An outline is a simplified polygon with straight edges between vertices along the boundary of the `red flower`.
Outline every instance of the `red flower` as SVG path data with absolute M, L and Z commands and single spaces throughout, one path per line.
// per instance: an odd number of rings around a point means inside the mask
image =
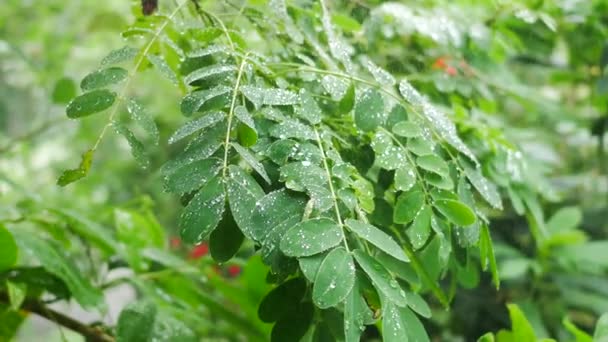
M 432 66 L 433 69 L 444 69 L 447 67 L 446 58 L 447 57 L 440 57 L 436 59 Z
M 207 243 L 203 243 L 193 247 L 189 254 L 189 258 L 192 259 L 198 259 L 208 254 L 209 250 L 208 244 Z
M 241 270 L 241 267 L 237 265 L 230 265 L 228 269 L 228 273 L 231 277 L 235 277 L 240 274 Z
M 452 66 L 447 66 L 445 69 L 446 74 L 451 75 L 449 76 L 454 76 L 458 74 L 458 70 Z

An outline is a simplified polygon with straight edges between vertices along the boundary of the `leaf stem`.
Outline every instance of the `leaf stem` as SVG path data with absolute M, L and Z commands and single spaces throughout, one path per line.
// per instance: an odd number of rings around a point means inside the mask
M 241 62 L 239 68 L 237 77 L 233 91 L 231 103 L 228 115 L 227 124 L 227 128 L 225 140 L 224 145 L 224 153 L 222 173 L 222 177 L 226 179 L 226 175 L 228 164 L 228 160 L 231 128 L 233 117 L 234 112 L 238 95 L 238 91 L 246 62 L 247 54 Z
M 313 127 L 316 137 L 317 142 L 320 150 L 326 174 L 330 192 L 334 203 L 334 207 L 337 221 L 341 228 L 344 240 L 343 240 L 346 251 L 350 252 L 346 239 L 345 229 L 344 228 L 344 224 L 342 220 L 338 204 L 338 202 L 333 185 L 331 173 L 327 162 L 327 158 L 320 136 L 316 127 Z

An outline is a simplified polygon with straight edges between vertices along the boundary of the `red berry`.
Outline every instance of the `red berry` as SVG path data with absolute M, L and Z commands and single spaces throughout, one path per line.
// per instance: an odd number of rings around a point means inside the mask
M 445 69 L 447 65 L 445 57 L 440 57 L 436 59 L 432 66 L 433 69 Z
M 230 265 L 228 269 L 228 273 L 231 277 L 235 277 L 240 274 L 241 270 L 241 267 L 237 265 Z
M 181 239 L 178 237 L 175 236 L 170 238 L 170 247 L 173 249 L 178 249 L 180 246 L 181 248 Z
M 207 243 L 203 243 L 201 244 L 193 247 L 193 249 L 191 250 L 189 255 L 190 259 L 198 259 L 208 254 L 209 250 L 208 244 Z

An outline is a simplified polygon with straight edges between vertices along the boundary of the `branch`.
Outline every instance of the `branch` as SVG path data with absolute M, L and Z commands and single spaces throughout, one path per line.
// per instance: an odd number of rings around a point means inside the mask
M 99 328 L 90 326 L 72 318 L 64 314 L 49 308 L 37 300 L 26 300 L 22 305 L 21 310 L 33 313 L 48 320 L 81 334 L 87 341 L 94 342 L 115 342 L 114 337 L 108 334 Z M 8 303 L 9 299 L 6 293 L 0 293 L 0 302 Z

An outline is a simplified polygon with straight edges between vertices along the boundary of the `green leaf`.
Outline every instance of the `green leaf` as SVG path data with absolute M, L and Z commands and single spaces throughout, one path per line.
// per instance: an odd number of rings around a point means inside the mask
M 562 323 L 566 329 L 567 330 L 575 337 L 575 342 L 593 342 L 593 337 L 588 334 L 584 331 L 579 328 L 566 317 L 562 320 Z
M 197 340 L 196 336 L 192 330 L 184 323 L 180 320 L 159 312 L 155 321 L 151 338 L 151 341 L 158 342 L 162 341 L 177 342 L 196 342 Z
M 383 265 L 386 269 L 397 277 L 406 281 L 414 287 L 420 286 L 420 280 L 413 267 L 412 268 L 413 264 L 404 262 L 397 259 L 385 253 L 379 253 L 375 256 L 377 261 Z
M 595 342 L 604 342 L 608 341 L 608 313 L 604 313 L 606 314 L 601 315 L 597 322 L 596 323 L 596 327 L 594 333 L 593 338 Z
M 296 112 L 301 118 L 306 120 L 310 123 L 314 125 L 318 124 L 322 121 L 323 113 L 321 109 L 310 93 L 305 89 L 301 89 L 299 94 L 300 98 L 300 105 L 297 109 Z
M 430 342 L 430 339 L 423 324 L 413 312 L 407 308 L 402 307 L 397 309 L 400 311 L 401 317 L 407 329 L 408 336 L 410 341 Z
M 490 266 L 490 270 L 492 275 L 492 279 L 494 283 L 496 288 L 498 289 L 500 284 L 500 279 L 497 266 L 492 242 L 489 230 L 486 224 L 482 224 L 481 228 L 479 244 L 479 250 L 481 266 L 484 271 L 487 270 L 488 265 Z
M 394 125 L 392 129 L 393 133 L 399 136 L 409 138 L 414 138 L 422 136 L 422 129 L 416 124 L 410 121 L 402 121 Z
M 279 266 L 282 256 L 279 250 L 279 244 L 282 237 L 289 228 L 301 221 L 306 203 L 306 199 L 291 193 L 284 189 L 278 191 L 272 192 L 263 197 L 257 202 L 251 218 L 251 233 L 253 239 L 262 245 L 261 252 L 264 261 L 275 268 Z
M 293 105 L 298 104 L 299 98 L 297 94 L 288 90 L 277 88 L 264 88 L 247 85 L 240 87 L 241 93 L 258 107 L 262 105 Z
M 103 66 L 121 63 L 132 59 L 136 57 L 139 52 L 139 50 L 135 48 L 129 46 L 125 46 L 121 48 L 111 51 L 107 56 L 102 59 L 101 64 Z
M 335 306 L 345 300 L 348 295 L 351 291 L 354 285 L 355 279 L 355 266 L 351 255 L 343 247 L 338 247 L 331 251 L 325 258 L 321 264 L 316 275 L 313 287 L 312 297 L 315 304 L 320 308 L 327 308 Z
M 148 342 L 153 333 L 153 329 L 157 313 L 157 308 L 153 303 L 145 301 L 139 301 L 127 305 L 121 312 L 118 319 L 116 330 L 116 338 L 117 342 Z
M 433 148 L 433 143 L 428 140 L 424 138 L 412 138 L 408 140 L 407 146 L 408 150 L 415 154 L 419 156 L 430 155 L 434 153 Z
M 191 84 L 194 82 L 201 80 L 205 80 L 210 78 L 214 79 L 218 78 L 223 77 L 236 72 L 237 68 L 233 65 L 213 65 L 205 67 L 196 70 L 184 77 L 184 84 Z
M 353 108 L 355 103 L 355 88 L 354 84 L 350 84 L 347 89 L 345 94 L 341 99 L 338 106 L 342 114 L 346 114 L 350 112 Z
M 173 134 L 168 140 L 168 144 L 172 144 L 196 132 L 213 125 L 225 118 L 225 114 L 222 112 L 210 112 L 212 113 L 207 113 L 203 116 L 197 119 L 188 122 L 177 130 Z
M 141 167 L 145 169 L 150 166 L 150 160 L 145 148 L 144 144 L 136 138 L 133 132 L 123 124 L 119 122 L 114 122 L 113 127 L 115 128 L 116 132 L 124 136 L 128 143 L 131 149 L 131 153 L 137 162 Z
M 375 164 L 385 169 L 390 170 L 406 167 L 409 165 L 406 152 L 402 147 L 393 145 L 392 139 L 389 133 L 382 131 L 378 131 L 372 140 L 371 145 L 375 154 Z
M 262 300 L 258 308 L 258 316 L 261 321 L 268 323 L 275 322 L 294 310 L 300 302 L 305 294 L 307 285 L 303 278 L 293 278 L 272 289 Z
M 359 342 L 366 323 L 373 320 L 373 315 L 360 291 L 360 278 L 357 276 L 352 290 L 346 298 L 344 306 L 344 328 L 345 342 Z
M 66 113 L 69 118 L 79 118 L 91 115 L 102 111 L 110 107 L 114 104 L 116 97 L 116 93 L 104 89 L 102 90 L 94 90 L 74 98 L 67 106 Z
M 495 185 L 483 176 L 479 168 L 473 168 L 466 163 L 461 163 L 464 167 L 465 174 L 471 183 L 483 198 L 493 207 L 497 209 L 502 210 L 502 201 L 499 193 Z
M 271 342 L 298 341 L 305 335 L 313 321 L 314 307 L 312 303 L 308 302 L 303 302 L 296 306 L 294 311 L 282 317 L 274 326 L 271 333 Z
M 128 74 L 127 70 L 119 67 L 110 67 L 108 68 L 102 69 L 89 74 L 83 78 L 80 84 L 81 89 L 85 92 L 100 88 L 104 88 L 106 87 L 120 82 L 127 78 Z
M 385 122 L 387 115 L 384 108 L 384 102 L 381 95 L 375 90 L 367 88 L 358 100 L 355 106 L 354 113 L 354 117 L 355 123 L 359 129 L 369 132 L 374 130 Z
M 523 313 L 517 305 L 513 304 L 507 304 L 511 321 L 514 341 L 536 341 L 536 336 L 532 327 L 528 321 Z
M 425 201 L 425 196 L 423 192 L 418 188 L 413 188 L 409 191 L 404 193 L 399 196 L 395 205 L 393 217 L 393 222 L 400 224 L 406 224 L 412 221 L 416 216 L 423 206 Z
M 330 95 L 334 101 L 339 101 L 344 99 L 350 90 L 349 90 L 352 86 L 353 90 L 353 104 L 354 102 L 354 87 L 347 80 L 331 75 L 326 75 L 321 79 L 321 83 L 323 87 Z M 344 107 L 346 108 L 350 101 L 350 99 L 344 103 Z M 340 103 L 342 109 L 342 100 Z M 343 113 L 349 112 L 344 110 Z
M 352 219 L 347 219 L 345 223 L 349 229 L 361 238 L 366 240 L 379 249 L 388 254 L 401 261 L 408 262 L 409 260 L 399 245 L 388 235 L 374 226 L 363 222 Z
M 577 207 L 565 207 L 561 208 L 548 220 L 547 225 L 549 232 L 554 234 L 559 232 L 563 232 L 576 229 L 582 221 L 582 214 L 581 210 Z
M 199 110 L 205 103 L 223 95 L 225 95 L 232 92 L 232 89 L 226 86 L 219 85 L 211 89 L 198 91 L 196 91 L 191 93 L 185 96 L 182 100 L 180 107 L 181 107 L 181 111 L 184 116 L 190 116 Z
M 176 73 L 174 71 L 168 64 L 166 60 L 158 55 L 149 54 L 145 56 L 151 64 L 159 71 L 161 75 L 165 77 L 175 85 L 179 84 Z
M 58 80 L 55 84 L 51 96 L 53 103 L 60 104 L 66 104 L 72 99 L 76 96 L 76 86 L 74 82 L 71 78 L 67 77 L 63 77 Z
M 56 215 L 64 222 L 69 225 L 71 231 L 83 238 L 89 243 L 105 253 L 107 255 L 114 255 L 120 247 L 118 243 L 111 234 L 110 228 L 101 225 L 91 220 L 78 212 L 74 210 L 59 208 L 48 208 L 48 210 Z
M 45 270 L 63 280 L 78 303 L 84 307 L 89 308 L 97 306 L 101 303 L 102 295 L 100 291 L 92 286 L 92 285 L 79 269 L 51 242 L 42 239 L 38 237 L 30 231 L 20 229 L 12 231 L 20 251 L 32 258 L 36 259 L 43 266 Z
M 386 87 L 393 87 L 396 82 L 395 78 L 388 72 L 374 63 L 371 59 L 364 55 L 361 59 L 361 63 L 379 84 Z
M 18 253 L 18 249 L 17 245 L 13 236 L 4 226 L 0 224 L 0 273 L 11 268 L 17 261 Z
M 439 199 L 434 202 L 433 206 L 450 221 L 455 224 L 461 226 L 465 227 L 473 224 L 476 222 L 476 218 L 475 214 L 472 209 L 467 206 L 463 203 L 455 200 L 443 199 Z
M 184 210 L 180 218 L 180 234 L 183 240 L 188 243 L 196 243 L 206 238 L 216 227 L 220 220 L 225 209 L 225 193 L 222 181 L 218 176 L 208 181 L 206 185 L 197 193 Z
M 11 309 L 16 311 L 20 308 L 24 301 L 26 297 L 27 291 L 27 285 L 24 283 L 17 283 L 7 280 L 6 283 L 7 290 Z
M 432 314 L 430 308 L 426 302 L 419 294 L 412 292 L 407 292 L 408 303 L 408 307 L 409 307 L 417 313 L 422 316 L 426 318 L 430 318 Z
M 218 158 L 208 158 L 210 159 L 199 160 L 183 166 L 168 173 L 163 173 L 163 181 L 166 191 L 181 194 L 187 193 L 200 188 L 219 173 L 221 166 L 221 160 Z
M 264 167 L 249 150 L 243 147 L 238 144 L 233 142 L 231 144 L 237 152 L 243 159 L 248 164 L 270 185 L 271 181 L 266 172 Z
M 223 218 L 218 225 L 218 227 L 211 233 L 209 241 L 210 253 L 214 260 L 220 263 L 229 261 L 239 250 L 244 240 L 244 236 L 234 219 L 229 211 L 224 211 Z
M 404 323 L 399 308 L 391 302 L 386 302 L 388 303 L 383 303 L 382 312 L 383 321 L 382 336 L 382 340 L 385 342 L 408 342 L 408 336 L 407 327 Z
M 275 125 L 271 128 L 269 132 L 271 136 L 276 137 L 282 139 L 293 138 L 301 140 L 315 140 L 316 136 L 313 130 L 308 126 L 304 124 L 297 120 L 293 119 L 294 120 L 286 120 L 280 123 Z
M 129 99 L 126 104 L 127 110 L 134 121 L 137 122 L 140 127 L 144 129 L 144 131 L 150 135 L 154 144 L 158 144 L 159 138 L 159 133 L 157 125 L 149 114 L 144 108 L 137 100 L 133 99 Z
M 411 189 L 415 185 L 416 181 L 416 175 L 415 171 L 412 166 L 408 162 L 395 171 L 394 180 L 395 185 L 395 189 L 401 191 L 407 191 Z
M 449 169 L 447 163 L 443 159 L 436 155 L 431 154 L 429 155 L 419 156 L 416 160 L 416 164 L 421 168 L 427 171 L 432 172 L 444 177 L 449 177 Z
M 376 289 L 392 303 L 399 306 L 403 306 L 407 305 L 406 294 L 397 281 L 389 272 L 385 267 L 369 255 L 361 250 L 358 249 L 353 251 L 355 258 L 357 262 L 369 277 Z
M 303 257 L 310 256 L 324 251 L 339 244 L 343 238 L 343 234 L 341 228 L 332 220 L 325 218 L 314 218 L 297 224 L 288 230 L 282 238 L 280 245 L 281 250 L 286 256 Z
M 235 165 L 229 166 L 229 176 L 227 182 L 227 192 L 228 200 L 232 216 L 244 235 L 248 238 L 252 239 L 252 225 L 250 219 L 257 202 L 264 196 L 264 192 L 257 182 L 247 173 Z
M 246 108 L 247 107 L 241 106 L 237 106 L 234 110 L 234 114 L 235 116 L 239 121 L 255 131 L 256 129 L 255 124 L 251 115 Z
M 298 258 L 300 269 L 304 275 L 310 282 L 314 282 L 316 275 L 321 264 L 325 258 L 328 253 L 321 253 L 307 257 Z
M 431 231 L 431 222 L 432 210 L 427 204 L 417 213 L 411 226 L 407 230 L 407 234 L 411 242 L 414 249 L 418 249 L 424 246 L 430 235 Z

